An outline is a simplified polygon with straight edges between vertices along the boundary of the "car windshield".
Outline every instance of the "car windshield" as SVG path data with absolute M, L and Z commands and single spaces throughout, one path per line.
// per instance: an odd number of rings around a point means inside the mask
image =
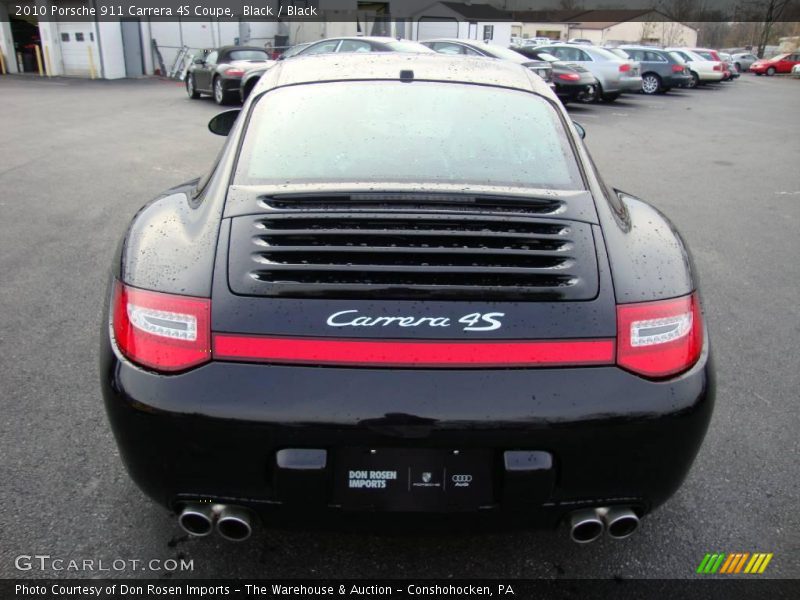
M 786 59 L 789 55 L 790 54 L 785 54 L 781 55 L 777 55 L 767 60 L 771 61 L 777 61 Z
M 493 57 L 520 62 L 525 62 L 530 59 L 515 51 L 499 46 L 486 44 L 480 47 L 485 52 Z
M 669 54 L 677 63 L 681 64 L 685 64 L 685 61 L 683 56 L 676 52 L 669 52 Z
M 395 52 L 418 53 L 433 53 L 434 51 L 420 43 L 408 41 L 395 41 L 385 44 Z
M 711 52 L 705 51 L 695 51 L 696 54 L 707 60 L 711 61 L 716 60 Z
M 549 189 L 584 189 L 578 167 L 563 126 L 555 109 L 543 98 L 527 92 L 486 86 L 424 82 L 353 81 L 292 86 L 269 91 L 254 104 L 237 164 L 234 182 L 247 185 L 304 182 L 394 182 L 520 185 Z
M 285 51 L 282 55 L 283 58 L 288 58 L 297 54 L 310 45 L 308 42 L 304 44 L 299 44 L 292 47 Z
M 265 50 L 234 50 L 229 53 L 229 59 L 234 61 L 249 60 L 268 60 L 269 57 Z
M 591 51 L 595 56 L 599 56 L 607 60 L 612 60 L 619 61 L 621 57 L 606 49 L 602 48 L 593 47 Z M 627 61 L 627 55 L 626 58 Z
M 542 52 L 538 52 L 537 51 L 536 56 L 539 60 L 543 60 L 551 62 L 558 62 L 559 60 L 558 58 L 548 53 Z
M 610 52 L 616 55 L 621 58 L 628 59 L 631 57 L 623 50 L 619 48 L 614 48 L 612 49 L 608 49 Z

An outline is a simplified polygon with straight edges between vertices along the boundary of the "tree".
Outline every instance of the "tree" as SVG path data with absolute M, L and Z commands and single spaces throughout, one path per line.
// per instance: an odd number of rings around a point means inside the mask
M 757 55 L 763 58 L 765 48 L 769 43 L 775 24 L 781 20 L 788 7 L 793 4 L 793 0 L 760 0 L 748 2 L 745 8 L 748 20 L 758 21 L 761 25 L 757 40 Z

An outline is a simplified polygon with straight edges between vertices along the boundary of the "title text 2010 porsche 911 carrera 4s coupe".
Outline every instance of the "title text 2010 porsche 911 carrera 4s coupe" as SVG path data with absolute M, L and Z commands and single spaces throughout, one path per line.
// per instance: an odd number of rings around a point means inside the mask
M 128 472 L 147 495 L 175 511 L 184 530 L 201 537 L 214 531 L 234 541 L 248 537 L 257 519 L 363 518 L 364 513 L 413 521 L 453 513 L 453 519 L 549 528 L 566 522 L 574 540 L 587 543 L 605 532 L 618 539 L 633 533 L 641 517 L 669 498 L 681 484 L 698 452 L 712 412 L 714 389 L 708 342 L 689 254 L 669 220 L 645 202 L 610 188 L 601 180 L 573 123 L 546 83 L 521 66 L 480 58 L 391 54 L 285 60 L 266 72 L 240 113 L 231 110 L 212 119 L 211 130 L 229 136 L 209 175 L 168 191 L 141 209 L 130 224 L 114 260 L 102 336 L 101 379 L 107 412 Z

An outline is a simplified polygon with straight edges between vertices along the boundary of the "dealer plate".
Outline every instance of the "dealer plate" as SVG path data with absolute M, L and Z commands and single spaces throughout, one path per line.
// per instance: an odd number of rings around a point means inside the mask
M 366 509 L 396 511 L 428 511 L 475 510 L 492 502 L 492 453 L 486 450 L 381 448 L 348 448 L 337 451 L 335 472 L 334 501 L 346 509 Z

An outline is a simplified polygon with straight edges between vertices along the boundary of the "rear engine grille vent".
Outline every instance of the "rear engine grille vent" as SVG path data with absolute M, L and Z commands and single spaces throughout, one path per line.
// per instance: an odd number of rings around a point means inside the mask
M 285 297 L 437 299 L 591 299 L 597 293 L 597 268 L 591 227 L 585 223 L 536 217 L 543 205 L 509 200 L 482 199 L 467 203 L 437 196 L 429 201 L 422 197 L 364 197 L 263 198 L 266 213 L 233 218 L 229 264 L 230 283 L 234 293 Z

